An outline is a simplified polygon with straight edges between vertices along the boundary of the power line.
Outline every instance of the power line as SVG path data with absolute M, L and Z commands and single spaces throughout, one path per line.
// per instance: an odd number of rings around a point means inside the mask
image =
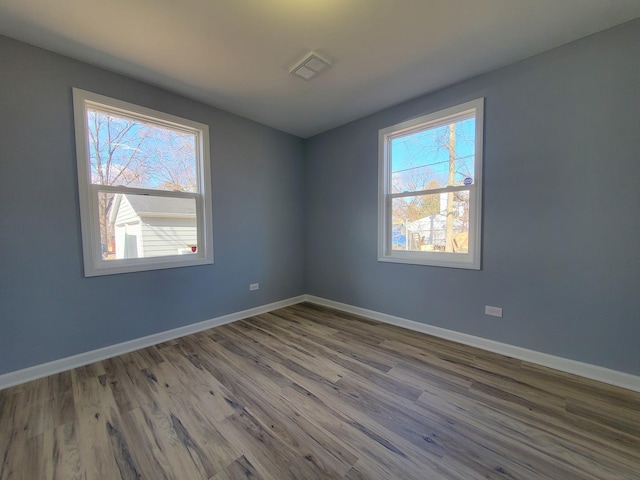
M 444 161 L 443 161 L 427 164 L 414 167 L 407 168 L 402 170 L 397 170 L 392 172 L 393 174 L 421 168 L 424 168 L 436 165 L 444 164 L 448 164 L 450 160 L 446 160 Z M 460 160 L 473 157 L 476 156 L 473 154 L 471 155 L 464 156 L 460 157 L 458 157 L 454 160 Z

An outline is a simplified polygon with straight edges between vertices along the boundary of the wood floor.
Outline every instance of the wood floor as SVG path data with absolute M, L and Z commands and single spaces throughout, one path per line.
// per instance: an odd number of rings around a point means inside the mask
M 1 391 L 0 396 L 0 479 L 175 479 L 186 480 L 273 479 L 577 479 L 640 479 L 640 395 L 527 363 L 309 304 L 301 304 Z

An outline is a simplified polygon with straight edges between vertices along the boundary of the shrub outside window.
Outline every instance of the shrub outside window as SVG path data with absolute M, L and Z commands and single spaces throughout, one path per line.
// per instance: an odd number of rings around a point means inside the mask
M 213 263 L 209 137 L 208 126 L 203 124 L 82 90 L 73 88 L 79 192 L 85 276 L 91 276 Z
M 469 102 L 388 127 L 379 131 L 379 221 L 378 260 L 382 261 L 473 269 L 481 269 L 481 222 L 483 111 L 484 98 Z

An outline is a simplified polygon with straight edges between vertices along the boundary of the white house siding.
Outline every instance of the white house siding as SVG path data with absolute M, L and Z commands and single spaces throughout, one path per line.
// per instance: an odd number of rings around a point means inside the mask
M 137 223 L 126 223 L 122 225 L 117 225 L 115 229 L 115 236 L 116 258 L 139 258 L 144 256 L 143 246 L 141 240 L 141 226 L 139 222 Z
M 142 225 L 142 242 L 144 246 L 144 251 L 145 257 L 171 255 L 175 255 L 179 253 L 179 249 L 184 249 L 189 245 L 197 244 L 197 225 L 195 215 L 187 218 L 153 217 L 144 217 Z
M 141 237 L 140 219 L 133 209 L 125 196 L 123 196 L 120 203 L 114 223 L 115 225 L 115 249 L 116 259 L 129 258 L 138 258 L 144 256 L 144 252 Z
M 124 223 L 130 223 L 139 222 L 140 220 L 137 214 L 129 202 L 126 196 L 123 195 L 119 206 L 115 220 L 115 226 L 126 224 Z
M 444 248 L 446 241 L 446 230 L 448 195 L 446 192 L 440 194 L 440 212 L 436 214 L 418 219 L 407 224 L 406 236 L 410 249 L 418 249 L 420 245 L 429 245 L 441 248 Z M 459 217 L 464 213 L 460 209 L 453 221 L 453 229 L 454 235 L 468 231 L 468 227 Z

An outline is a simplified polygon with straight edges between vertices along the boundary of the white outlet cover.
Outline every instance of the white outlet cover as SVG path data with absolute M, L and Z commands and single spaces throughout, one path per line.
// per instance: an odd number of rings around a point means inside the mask
M 503 310 L 501 307 L 489 306 L 485 306 L 485 314 L 490 316 L 501 317 L 503 316 Z

